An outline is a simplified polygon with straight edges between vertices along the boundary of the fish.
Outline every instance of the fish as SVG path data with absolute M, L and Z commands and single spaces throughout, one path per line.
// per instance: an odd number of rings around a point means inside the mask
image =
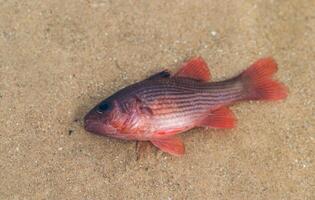
M 207 64 L 202 57 L 193 57 L 182 64 L 180 68 L 177 72 L 172 74 L 169 70 L 162 70 L 141 81 L 128 86 L 120 90 L 99 103 L 86 114 L 84 118 L 84 127 L 86 131 L 96 134 L 127 140 L 144 141 L 148 141 L 162 151 L 179 157 L 185 153 L 185 146 L 178 134 L 197 127 L 220 129 L 229 129 L 236 126 L 236 117 L 229 107 L 237 102 L 258 100 L 271 101 L 285 99 L 288 94 L 287 88 L 284 84 L 273 79 L 272 77 L 277 70 L 277 62 L 271 57 L 262 58 L 253 63 L 244 71 L 238 75 L 223 81 L 211 81 L 211 74 Z

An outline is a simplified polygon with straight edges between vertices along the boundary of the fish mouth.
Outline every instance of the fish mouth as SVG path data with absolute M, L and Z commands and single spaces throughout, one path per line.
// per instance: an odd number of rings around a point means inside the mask
M 113 136 L 114 138 L 116 131 L 117 133 L 116 129 L 109 125 L 104 124 L 104 122 L 98 121 L 94 119 L 85 119 L 84 122 L 84 129 L 89 132 L 92 133 L 99 135 Z
M 96 133 L 101 134 L 99 133 L 100 131 L 100 123 L 96 122 L 94 121 L 96 120 L 91 120 L 88 119 L 84 120 L 84 129 L 89 132 L 94 133 Z
M 90 115 L 89 112 L 84 118 L 84 129 L 89 132 L 97 134 L 102 134 L 102 124 L 94 115 Z

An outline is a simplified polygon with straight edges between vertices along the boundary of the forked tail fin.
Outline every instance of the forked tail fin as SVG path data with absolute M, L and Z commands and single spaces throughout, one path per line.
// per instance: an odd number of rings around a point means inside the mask
M 277 70 L 277 64 L 274 59 L 270 58 L 262 58 L 253 64 L 246 70 L 240 75 L 242 82 L 244 85 L 246 93 L 246 99 L 251 100 L 268 100 L 270 101 L 284 99 L 287 97 L 287 88 L 282 83 L 272 80 L 272 76 Z

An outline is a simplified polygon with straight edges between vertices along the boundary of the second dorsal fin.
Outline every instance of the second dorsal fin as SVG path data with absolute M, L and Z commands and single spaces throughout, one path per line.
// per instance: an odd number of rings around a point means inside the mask
M 191 59 L 184 63 L 177 73 L 173 76 L 182 77 L 191 78 L 193 79 L 205 81 L 209 81 L 211 79 L 211 75 L 208 67 L 207 64 L 202 57 L 195 57 Z

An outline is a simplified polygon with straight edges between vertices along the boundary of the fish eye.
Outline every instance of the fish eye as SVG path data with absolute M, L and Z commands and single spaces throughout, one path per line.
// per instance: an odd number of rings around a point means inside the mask
M 98 107 L 97 106 L 97 111 L 100 113 L 102 113 L 107 110 L 110 109 L 110 104 L 108 102 L 104 101 L 103 102 L 102 101 Z

